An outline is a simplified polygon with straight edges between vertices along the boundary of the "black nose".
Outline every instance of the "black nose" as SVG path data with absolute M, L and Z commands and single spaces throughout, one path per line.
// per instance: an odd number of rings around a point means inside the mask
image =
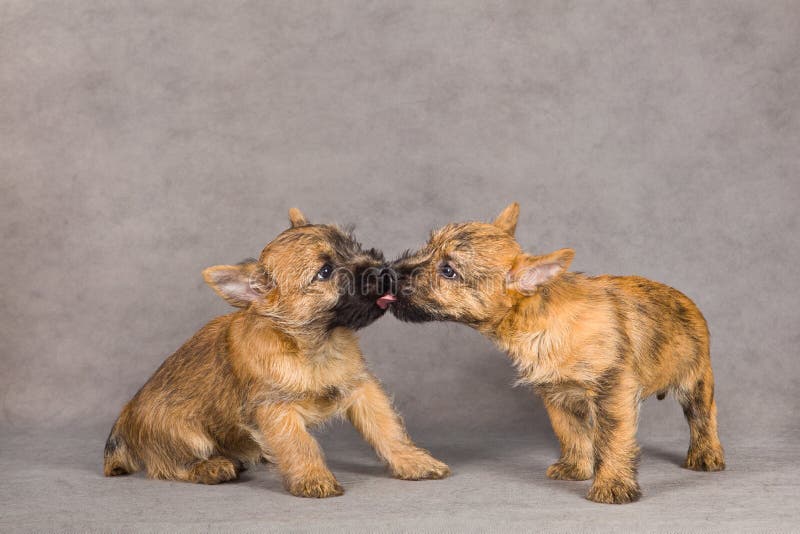
M 381 296 L 387 293 L 394 293 L 396 288 L 396 275 L 390 267 L 385 265 L 383 266 L 368 267 L 356 272 L 356 276 L 360 281 L 360 290 L 362 295 L 370 297 L 377 296 Z
M 385 267 L 380 270 L 378 281 L 378 294 L 381 295 L 388 293 L 396 294 L 396 274 L 391 268 Z

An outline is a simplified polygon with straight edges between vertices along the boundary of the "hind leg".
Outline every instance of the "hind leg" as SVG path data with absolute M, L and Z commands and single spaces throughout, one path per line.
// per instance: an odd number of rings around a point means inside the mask
M 147 467 L 147 475 L 151 478 L 166 480 L 172 480 L 205 484 L 217 484 L 236 479 L 241 469 L 238 463 L 224 456 L 214 455 L 207 458 L 197 458 L 191 461 L 176 463 L 162 461 L 154 465 L 150 463 Z
M 188 476 L 186 480 L 193 482 L 205 484 L 216 484 L 236 479 L 240 470 L 232 460 L 223 456 L 211 456 L 210 458 L 196 462 L 188 471 Z
M 690 428 L 690 444 L 686 459 L 683 466 L 689 469 L 701 471 L 719 471 L 725 469 L 724 453 L 718 437 L 713 375 L 709 365 L 697 380 L 679 393 L 679 399 Z
M 167 480 L 175 480 L 206 484 L 216 484 L 237 478 L 241 464 L 238 460 L 220 454 L 214 442 L 204 433 L 185 427 L 179 431 L 175 429 L 170 435 L 155 440 L 143 455 L 148 477 Z

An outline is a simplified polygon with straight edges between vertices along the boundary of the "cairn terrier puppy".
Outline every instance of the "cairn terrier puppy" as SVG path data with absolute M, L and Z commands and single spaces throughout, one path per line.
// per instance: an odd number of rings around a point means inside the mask
M 443 478 L 450 472 L 447 466 L 413 443 L 377 379 L 367 370 L 355 332 L 381 317 L 393 296 L 385 296 L 393 282 L 380 251 L 362 249 L 352 236 L 332 225 L 311 225 L 297 208 L 290 210 L 291 227 L 266 246 L 258 260 L 207 268 L 203 274 L 207 283 L 238 311 L 212 320 L 164 362 L 126 406 L 113 427 L 105 447 L 104 472 L 107 476 L 123 475 L 144 469 L 148 477 L 212 484 L 235 479 L 243 466 L 265 460 L 276 463 L 288 492 L 301 497 L 325 497 L 341 495 L 344 491 L 324 462 L 323 453 L 308 429 L 336 415 L 345 415 L 388 465 L 394 477 L 410 480 Z
M 654 394 L 661 400 L 669 391 L 679 399 L 690 428 L 690 444 L 684 466 L 693 470 L 716 471 L 725 469 L 723 450 L 718 437 L 707 323 L 692 300 L 671 287 L 636 276 L 590 276 L 566 271 L 575 253 L 567 248 L 543 255 L 525 254 L 514 238 L 519 209 L 516 203 L 507 207 L 492 224 L 475 222 L 448 225 L 433 233 L 427 245 L 416 253 L 408 253 L 392 264 L 398 278 L 396 301 L 390 304 L 393 314 L 405 321 L 455 321 L 469 325 L 492 339 L 516 364 L 520 383 L 531 384 L 543 400 L 561 447 L 561 458 L 546 471 L 550 479 L 583 480 L 595 477 L 587 498 L 600 503 L 626 503 L 639 499 L 640 491 L 636 476 L 639 450 L 635 439 L 640 401 Z

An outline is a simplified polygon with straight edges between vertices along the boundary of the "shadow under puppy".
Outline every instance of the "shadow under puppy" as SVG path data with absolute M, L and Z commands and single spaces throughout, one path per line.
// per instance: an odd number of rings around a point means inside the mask
M 460 321 L 480 331 L 506 351 L 518 370 L 520 383 L 531 384 L 542 398 L 561 446 L 561 458 L 546 471 L 551 479 L 584 480 L 595 477 L 587 498 L 600 503 L 628 503 L 640 497 L 636 475 L 639 450 L 635 439 L 640 401 L 655 393 L 661 400 L 668 391 L 674 393 L 682 406 L 690 428 L 690 445 L 684 466 L 693 470 L 714 471 L 725 469 L 723 450 L 718 438 L 708 331 L 703 315 L 689 298 L 671 287 L 636 276 L 591 276 L 566 271 L 575 253 L 567 248 L 542 256 L 526 255 L 513 237 L 520 207 L 515 203 L 508 206 L 492 224 L 476 222 L 448 225 L 433 233 L 426 247 L 393 263 L 399 282 L 392 312 L 403 321 Z
M 276 462 L 288 491 L 297 496 L 322 497 L 341 495 L 344 491 L 328 468 L 317 441 L 309 434 L 308 428 L 343 413 L 388 464 L 393 476 L 408 480 L 445 478 L 450 469 L 413 443 L 376 379 L 367 369 L 354 331 L 373 322 L 383 314 L 387 305 L 382 297 L 393 283 L 379 251 L 362 249 L 352 236 L 331 225 L 311 225 L 296 208 L 289 212 L 292 226 L 264 248 L 259 260 L 205 269 L 205 282 L 239 311 L 212 320 L 169 357 L 123 409 L 108 438 L 105 450 L 104 475 L 121 475 L 145 469 L 148 477 L 213 484 L 235 479 L 242 466 L 264 460 Z

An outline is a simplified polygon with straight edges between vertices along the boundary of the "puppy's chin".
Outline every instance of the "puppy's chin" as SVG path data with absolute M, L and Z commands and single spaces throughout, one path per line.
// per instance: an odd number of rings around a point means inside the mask
M 401 321 L 408 322 L 417 323 L 435 321 L 446 321 L 448 318 L 430 312 L 422 308 L 417 307 L 398 298 L 398 301 L 393 303 L 390 307 L 392 314 Z
M 349 329 L 356 330 L 366 327 L 378 319 L 384 314 L 386 310 L 379 307 L 375 302 L 378 298 L 357 298 L 341 300 L 333 310 L 333 316 L 329 324 L 329 328 L 344 327 Z

